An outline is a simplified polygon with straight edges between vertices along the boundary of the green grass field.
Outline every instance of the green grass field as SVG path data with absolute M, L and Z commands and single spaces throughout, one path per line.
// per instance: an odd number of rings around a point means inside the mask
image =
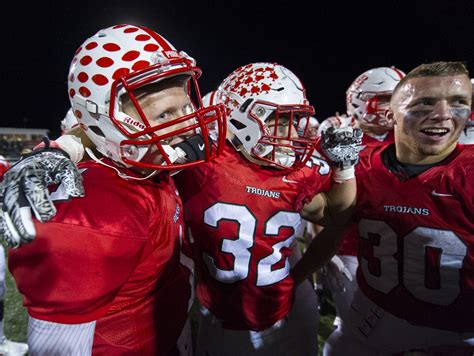
M 7 286 L 7 290 L 5 302 L 4 323 L 6 337 L 12 340 L 26 342 L 27 336 L 27 313 L 22 304 L 22 299 L 17 289 L 14 281 L 10 273 L 7 270 L 6 280 Z M 322 346 L 325 340 L 333 330 L 332 323 L 334 318 L 332 301 L 329 301 L 327 314 L 321 316 L 318 334 L 317 334 L 320 351 L 319 353 L 321 356 Z M 190 315 L 191 319 L 194 332 L 197 325 L 196 308 L 193 309 Z

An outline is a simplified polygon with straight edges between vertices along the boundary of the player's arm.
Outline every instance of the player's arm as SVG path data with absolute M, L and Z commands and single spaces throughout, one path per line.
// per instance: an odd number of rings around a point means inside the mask
M 55 184 L 62 184 L 65 188 L 68 195 L 72 197 L 84 196 L 84 189 L 82 183 L 82 178 L 75 164 L 82 160 L 84 153 L 84 148 L 79 138 L 69 135 L 63 135 L 55 141 L 46 140 L 45 144 L 39 147 L 29 154 L 24 156 L 5 173 L 3 181 L 0 186 L 0 201 L 2 208 L 0 215 L 0 237 L 12 247 L 17 247 L 34 239 L 36 235 L 36 230 L 33 223 L 32 214 L 41 222 L 49 221 L 56 213 L 56 209 L 49 195 L 48 186 Z
M 358 152 L 362 149 L 360 132 L 354 131 L 350 128 L 329 131 L 329 136 L 323 136 L 322 148 L 335 168 L 334 183 L 328 192 L 316 195 L 309 204 L 304 207 L 301 213 L 302 218 L 314 223 L 325 227 L 311 243 L 303 257 L 291 271 L 295 283 L 300 283 L 312 273 L 327 263 L 336 252 L 352 215 L 356 200 L 356 184 L 354 172 L 354 167 L 358 160 Z
M 298 284 L 304 280 L 312 273 L 324 266 L 336 253 L 346 230 L 354 209 L 356 192 L 355 183 L 355 179 L 351 179 L 347 183 L 339 184 L 333 184 L 333 188 L 326 194 L 320 194 L 313 199 L 308 208 L 304 209 L 301 213 L 302 217 L 314 223 L 324 226 L 323 230 L 313 239 L 303 257 L 294 267 L 291 272 L 296 284 Z

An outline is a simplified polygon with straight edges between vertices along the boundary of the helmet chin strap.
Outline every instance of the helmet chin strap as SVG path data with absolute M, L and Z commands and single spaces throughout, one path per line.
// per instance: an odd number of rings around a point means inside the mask
M 94 153 L 90 149 L 86 147 L 85 150 L 89 156 L 90 157 L 97 163 L 112 169 L 115 170 L 118 176 L 123 179 L 130 180 L 135 180 L 139 181 L 146 180 L 152 177 L 158 173 L 159 172 L 155 170 L 148 175 L 144 177 L 133 177 L 125 174 L 115 167 L 111 165 L 107 164 L 100 159 L 96 157 Z
M 191 136 L 177 144 L 173 146 L 167 145 L 163 145 L 163 148 L 172 163 L 176 162 L 180 163 L 191 162 L 205 159 L 205 148 L 206 146 L 202 137 L 199 133 L 195 135 Z
M 163 148 L 172 163 L 176 162 L 180 163 L 191 162 L 205 159 L 205 148 L 206 146 L 201 135 L 196 134 L 177 144 L 173 147 L 168 145 L 163 145 Z M 145 177 L 134 177 L 125 174 L 115 167 L 104 162 L 100 159 L 96 157 L 94 153 L 89 148 L 85 148 L 87 153 L 95 162 L 99 164 L 115 170 L 117 174 L 120 178 L 140 181 L 149 179 L 150 178 L 157 174 L 158 170 L 153 171 Z M 179 172 L 179 170 L 171 173 L 173 175 Z

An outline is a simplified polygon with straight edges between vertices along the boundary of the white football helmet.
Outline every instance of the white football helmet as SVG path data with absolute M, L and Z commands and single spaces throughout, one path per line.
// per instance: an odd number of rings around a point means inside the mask
M 72 129 L 78 126 L 79 124 L 75 116 L 74 115 L 72 108 L 70 108 L 67 112 L 60 125 L 61 131 L 61 135 L 65 134 Z
M 369 70 L 358 76 L 350 86 L 346 92 L 346 103 L 348 116 L 352 116 L 357 120 L 370 124 L 390 127 L 385 117 L 385 111 L 388 107 L 389 101 L 395 87 L 398 83 L 406 74 L 395 67 L 380 67 Z
M 216 91 L 211 91 L 202 97 L 203 106 L 206 107 L 214 105 L 217 103 L 216 96 Z
M 299 121 L 297 129 L 298 131 L 298 135 L 303 137 L 305 130 L 308 130 L 308 136 L 311 137 L 317 138 L 319 135 L 319 126 L 320 126 L 319 122 L 315 117 L 311 116 L 307 119 L 308 118 L 303 118 L 303 119 Z
M 354 119 L 352 116 L 340 115 L 337 112 L 336 115 L 332 116 L 329 117 L 324 120 L 323 120 L 318 129 L 318 136 L 319 136 L 324 132 L 331 127 L 337 129 L 337 128 L 354 127 Z
M 87 135 L 102 154 L 127 167 L 134 166 L 158 170 L 176 170 L 212 159 L 223 147 L 225 132 L 225 116 L 223 106 L 217 104 L 203 109 L 197 80 L 202 72 L 193 59 L 184 52 L 179 52 L 167 40 L 157 33 L 145 27 L 123 24 L 100 30 L 79 47 L 70 66 L 68 81 L 70 102 L 75 115 Z M 177 76 L 186 77 L 184 86 L 194 105 L 194 112 L 151 127 L 150 120 L 145 115 L 136 98 L 134 91 L 147 85 L 159 82 Z M 201 152 L 193 152 L 194 148 L 178 147 L 167 144 L 172 137 L 184 135 L 196 138 Z M 132 118 L 121 110 L 122 98 L 127 95 L 141 118 Z M 163 163 L 155 163 L 146 154 L 151 147 L 155 147 L 162 157 Z M 209 127 L 217 128 L 222 133 L 220 142 L 212 143 L 209 137 Z
M 228 118 L 227 123 L 229 130 L 234 136 L 230 139 L 235 148 L 240 151 L 250 160 L 260 164 L 269 165 L 284 169 L 295 169 L 303 165 L 310 158 L 313 151 L 315 138 L 310 136 L 309 117 L 314 114 L 314 108 L 308 104 L 304 87 L 299 78 L 284 66 L 274 63 L 253 63 L 237 68 L 219 85 L 217 100 L 225 105 Z M 303 126 L 302 120 L 307 120 Z
M 467 121 L 464 130 L 462 131 L 458 142 L 461 144 L 470 144 L 468 145 L 474 144 L 474 118 L 471 116 Z

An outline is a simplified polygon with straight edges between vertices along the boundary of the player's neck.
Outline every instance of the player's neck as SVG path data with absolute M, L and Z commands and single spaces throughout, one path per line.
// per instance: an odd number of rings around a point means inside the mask
M 456 147 L 456 142 L 452 146 L 440 153 L 431 155 L 416 151 L 405 145 L 401 144 L 395 144 L 396 152 L 396 157 L 399 162 L 404 164 L 419 165 L 423 165 L 434 164 L 438 163 L 442 161 L 446 158 L 454 151 Z

